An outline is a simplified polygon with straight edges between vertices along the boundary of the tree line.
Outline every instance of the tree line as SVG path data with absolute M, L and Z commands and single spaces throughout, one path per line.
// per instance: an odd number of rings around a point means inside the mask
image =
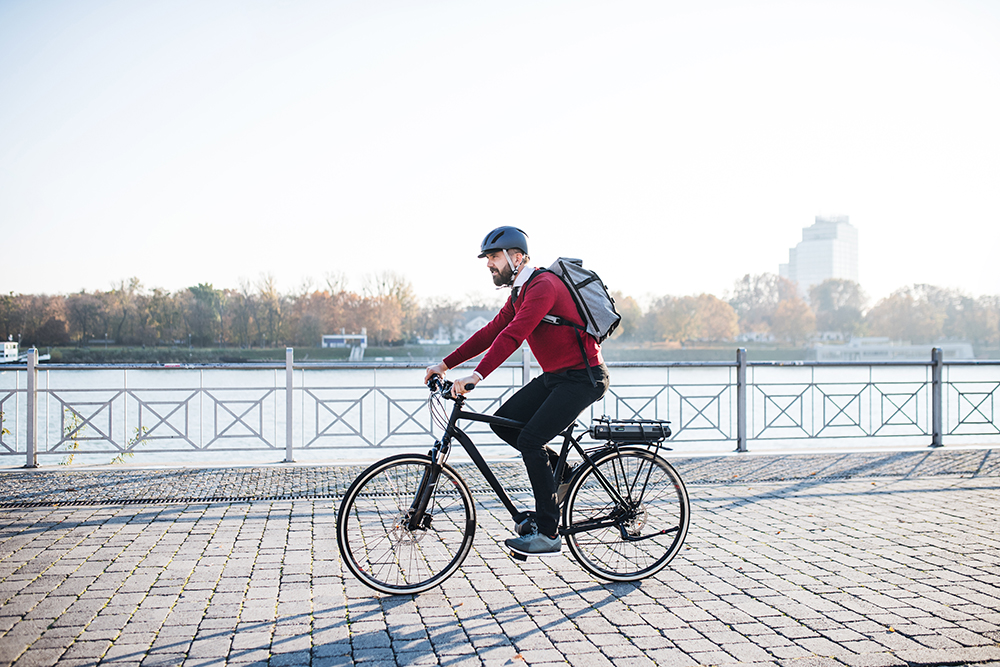
M 237 288 L 217 288 L 205 283 L 172 292 L 160 288 L 146 289 L 137 278 L 121 281 L 108 290 L 57 295 L 8 294 L 0 297 L 0 337 L 35 346 L 87 345 L 107 341 L 126 346 L 190 345 L 200 347 L 318 347 L 323 334 L 367 332 L 370 345 L 384 346 L 426 339 L 460 336 L 468 313 L 497 305 L 444 299 L 418 299 L 409 281 L 391 272 L 367 277 L 361 290 L 348 290 L 345 279 L 328 279 L 322 287 L 306 285 L 291 293 L 279 293 L 273 277 L 265 276 L 254 282 L 242 281 Z M 1000 345 L 1000 296 L 971 297 L 957 290 L 917 284 L 900 289 L 871 305 L 859 283 L 833 279 L 814 286 L 803 297 L 789 280 L 768 273 L 743 276 L 722 298 L 709 294 L 654 297 L 643 307 L 632 295 L 614 294 L 623 320 L 615 336 L 628 343 L 689 343 L 754 338 L 802 344 L 823 331 L 846 337 L 867 335 L 926 344 L 948 338 L 966 340 L 979 345 Z

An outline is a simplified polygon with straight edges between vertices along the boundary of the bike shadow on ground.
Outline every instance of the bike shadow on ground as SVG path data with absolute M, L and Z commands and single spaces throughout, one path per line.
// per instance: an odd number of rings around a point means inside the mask
M 515 632 L 504 631 L 497 642 L 506 640 L 511 651 L 516 652 L 518 645 L 523 646 L 536 636 L 548 639 L 550 632 L 566 629 L 566 622 L 599 613 L 603 619 L 608 617 L 601 610 L 607 606 L 621 603 L 621 598 L 635 591 L 641 591 L 644 582 L 600 582 L 593 580 L 587 582 L 574 581 L 562 591 L 540 591 L 527 597 L 520 597 L 513 603 L 496 606 L 488 606 L 471 614 L 462 616 L 451 626 L 435 626 L 432 642 L 441 664 L 467 664 L 468 655 L 449 655 L 449 648 L 468 647 L 470 637 L 483 638 L 485 634 L 467 632 L 467 627 L 473 627 L 478 623 L 501 624 L 517 615 L 522 615 L 524 620 L 531 620 L 531 629 Z M 433 595 L 441 592 L 436 589 L 421 594 L 397 596 L 375 594 L 370 600 L 377 603 L 377 608 L 370 609 L 367 620 L 381 620 L 384 614 L 409 611 L 422 596 Z M 560 603 L 581 599 L 587 600 L 587 606 L 576 609 L 564 609 Z M 551 607 L 560 609 L 557 615 L 532 613 L 533 606 L 539 612 Z M 394 631 L 393 644 L 408 639 Z M 352 613 L 352 619 L 364 621 L 366 616 Z M 514 619 L 513 625 L 521 625 L 521 619 Z M 662 582 L 650 582 L 655 585 L 663 585 Z M 506 644 L 488 647 L 497 648 Z M 547 616 L 553 620 L 544 620 Z
M 971 473 L 967 467 L 958 470 L 928 465 L 935 457 L 934 452 L 899 452 L 870 459 L 859 458 L 857 454 L 846 454 L 835 457 L 829 455 L 813 461 L 812 471 L 802 475 L 803 469 L 798 476 L 789 475 L 781 466 L 780 461 L 770 461 L 717 482 L 697 481 L 687 483 L 696 490 L 701 486 L 757 484 L 766 485 L 760 492 L 750 495 L 733 495 L 729 503 L 713 508 L 718 511 L 748 506 L 774 499 L 817 494 L 813 491 L 816 487 L 834 482 L 852 482 L 871 481 L 872 485 L 882 483 L 879 489 L 860 491 L 854 488 L 847 490 L 828 489 L 818 496 L 887 494 L 896 492 L 891 487 L 898 483 L 926 477 L 957 476 L 964 478 L 990 477 L 997 476 L 1000 469 L 986 464 L 995 458 L 989 450 L 979 455 L 979 463 Z M 719 496 L 713 496 L 712 501 L 724 500 Z M 700 494 L 696 491 L 692 495 L 696 500 Z

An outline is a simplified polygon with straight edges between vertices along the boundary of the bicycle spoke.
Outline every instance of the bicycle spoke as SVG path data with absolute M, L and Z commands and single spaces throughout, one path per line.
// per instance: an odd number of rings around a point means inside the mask
M 361 475 L 345 495 L 338 518 L 338 540 L 347 566 L 360 580 L 377 590 L 390 593 L 419 592 L 438 584 L 458 568 L 470 548 L 474 529 L 475 510 L 468 489 L 454 471 L 446 467 L 442 469 L 438 488 L 431 498 L 418 528 L 410 529 L 410 512 L 429 463 L 426 457 L 403 455 L 380 462 Z
M 642 448 L 621 448 L 621 451 L 610 450 L 595 460 L 596 468 L 589 468 L 576 480 L 567 500 L 566 521 L 572 526 L 580 526 L 596 520 L 614 518 L 614 526 L 597 527 L 569 535 L 568 547 L 584 567 L 596 575 L 613 580 L 634 580 L 654 573 L 663 567 L 676 555 L 686 534 L 689 512 L 688 499 L 682 483 L 674 470 L 663 460 Z M 622 530 L 632 537 L 643 539 L 633 540 L 623 538 Z

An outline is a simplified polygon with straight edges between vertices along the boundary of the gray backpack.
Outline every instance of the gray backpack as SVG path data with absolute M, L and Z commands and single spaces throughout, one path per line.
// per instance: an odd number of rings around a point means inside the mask
M 547 270 L 557 275 L 567 287 L 576 304 L 580 316 L 584 324 L 583 328 L 574 323 L 549 314 L 542 320 L 553 324 L 568 325 L 591 335 L 600 343 L 609 337 L 620 323 L 621 317 L 615 308 L 614 301 L 598 274 L 583 267 L 581 259 L 567 258 L 559 258 Z
M 581 259 L 560 258 L 547 269 L 539 269 L 529 279 L 529 283 L 538 273 L 546 271 L 556 274 L 567 287 L 577 307 L 578 312 L 584 324 L 582 325 L 551 314 L 546 315 L 541 320 L 551 324 L 571 326 L 575 329 L 581 353 L 586 364 L 587 357 L 581 333 L 586 333 L 594 337 L 599 344 L 607 339 L 620 323 L 621 317 L 615 308 L 613 299 L 598 275 L 594 272 L 583 268 Z M 596 386 L 596 381 L 589 366 L 587 371 L 592 383 Z

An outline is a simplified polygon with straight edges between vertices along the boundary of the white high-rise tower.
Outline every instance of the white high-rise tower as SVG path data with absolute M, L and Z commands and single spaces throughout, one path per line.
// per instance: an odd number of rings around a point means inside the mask
M 849 222 L 849 217 L 845 216 L 817 216 L 813 225 L 803 229 L 802 241 L 789 250 L 789 263 L 779 265 L 779 275 L 797 283 L 799 294 L 806 296 L 810 287 L 831 278 L 858 281 L 858 231 Z

